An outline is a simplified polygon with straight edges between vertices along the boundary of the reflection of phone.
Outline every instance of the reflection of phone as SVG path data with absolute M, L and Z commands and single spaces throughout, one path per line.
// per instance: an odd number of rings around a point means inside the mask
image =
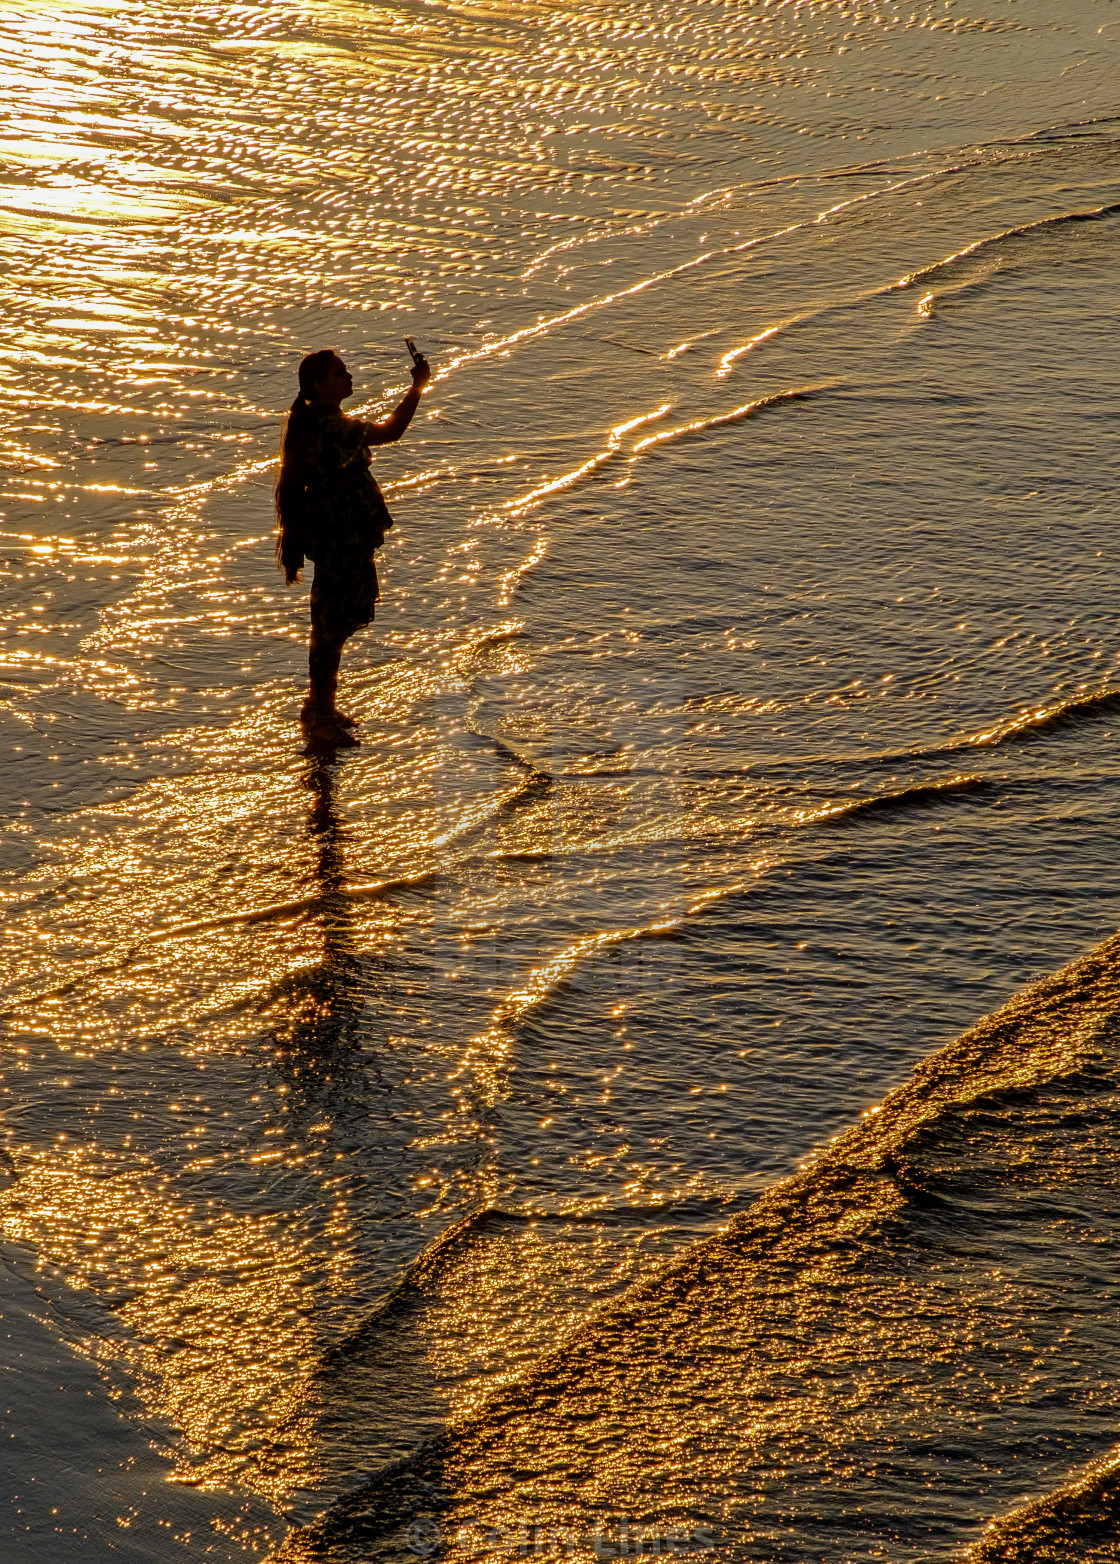
M 414 340 L 410 337 L 406 336 L 404 340 L 414 363 L 419 362 L 422 357 L 415 345 Z

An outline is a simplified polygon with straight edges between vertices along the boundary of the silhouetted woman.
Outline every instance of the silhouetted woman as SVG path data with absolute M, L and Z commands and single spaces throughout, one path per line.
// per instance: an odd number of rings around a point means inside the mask
M 337 710 L 336 695 L 341 652 L 348 637 L 371 620 L 379 593 L 374 554 L 393 522 L 370 468 L 370 446 L 397 441 L 409 426 L 431 372 L 426 360 L 418 358 L 412 370 L 413 384 L 395 411 L 383 423 L 367 423 L 342 413 L 341 402 L 353 393 L 352 377 L 337 353 L 328 349 L 307 355 L 298 366 L 299 393 L 292 404 L 283 435 L 280 471 L 275 492 L 279 528 L 275 552 L 289 585 L 301 581 L 305 555 L 316 565 L 310 595 L 309 692 L 299 717 L 314 746 L 354 745 L 354 718 Z

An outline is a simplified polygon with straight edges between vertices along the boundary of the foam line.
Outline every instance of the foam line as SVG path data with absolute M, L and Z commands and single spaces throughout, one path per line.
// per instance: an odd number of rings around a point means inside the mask
M 624 435 L 644 424 L 663 418 L 671 410 L 672 404 L 667 402 L 651 412 L 640 415 L 614 427 L 610 432 L 606 448 L 597 453 L 578 467 L 508 503 L 504 508 L 511 517 L 519 518 L 535 507 L 547 496 L 568 489 L 581 479 L 601 466 L 620 452 Z
M 823 824 L 828 822 L 857 818 L 871 814 L 890 813 L 907 808 L 920 807 L 940 802 L 947 796 L 988 792 L 996 789 L 997 783 L 985 777 L 967 775 L 953 777 L 940 781 L 918 784 L 885 794 L 860 799 L 815 816 L 804 823 Z
M 680 917 L 638 927 L 604 932 L 579 939 L 560 950 L 531 972 L 522 988 L 510 991 L 492 1012 L 488 1028 L 473 1038 L 467 1046 L 459 1072 L 473 1071 L 476 1089 L 484 1100 L 492 1105 L 500 1096 L 499 1070 L 510 1049 L 512 1027 L 550 999 L 583 959 L 615 946 L 635 940 L 667 938 L 680 926 Z
M 340 897 L 355 901 L 377 899 L 392 892 L 422 885 L 439 877 L 439 871 L 429 870 L 413 876 L 405 876 L 380 882 L 343 886 L 289 902 L 270 904 L 255 909 L 177 925 L 154 931 L 148 937 L 148 943 L 159 943 L 199 932 L 238 925 L 249 925 L 303 915 L 320 907 L 326 897 Z
M 980 239 L 952 254 L 902 277 L 892 286 L 898 290 L 907 289 L 948 268 L 961 260 L 969 258 L 1007 240 L 1026 236 L 1065 225 L 1100 221 L 1120 214 L 1120 203 L 1112 203 L 1096 208 L 1059 214 L 1007 229 Z
M 656 434 L 636 443 L 632 450 L 631 461 L 641 453 L 656 446 L 674 442 L 691 434 L 698 433 L 743 420 L 776 405 L 787 402 L 807 400 L 828 387 L 826 383 L 777 393 L 753 400 L 729 411 L 706 419 L 699 419 L 673 429 Z
M 1067 726 L 1071 727 L 1094 718 L 1120 711 L 1120 690 L 1106 689 L 1065 701 L 1025 710 L 1009 721 L 939 748 L 910 752 L 914 758 L 934 758 L 953 755 L 977 748 L 993 748 Z
M 604 932 L 582 938 L 565 947 L 531 972 L 523 988 L 511 991 L 493 1012 L 490 1031 L 507 1027 L 544 1003 L 571 974 L 582 960 L 614 946 L 640 939 L 655 939 L 667 936 L 680 926 L 680 919 L 668 919 L 643 926 Z

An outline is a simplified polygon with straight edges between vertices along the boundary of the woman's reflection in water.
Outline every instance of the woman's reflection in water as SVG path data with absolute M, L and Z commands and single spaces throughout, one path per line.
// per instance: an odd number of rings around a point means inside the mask
M 337 804 L 334 756 L 313 758 L 299 782 L 309 795 L 307 825 L 312 851 L 312 872 L 318 888 L 307 917 L 321 929 L 322 955 L 318 963 L 295 970 L 275 990 L 271 1007 L 279 1022 L 273 1031 L 287 1065 L 285 1071 L 306 1100 L 320 1099 L 360 1058 L 367 1068 L 372 1060 L 363 1046 L 360 1023 L 371 995 L 370 956 L 358 951 L 354 925 L 354 902 L 346 887 L 345 851 L 347 832 Z
M 275 1067 L 285 1086 L 283 1126 L 302 1154 L 291 1168 L 285 1202 L 300 1207 L 300 1221 L 315 1240 L 308 1250 L 307 1270 L 328 1279 L 316 1323 L 321 1348 L 291 1425 L 314 1451 L 320 1492 L 351 1488 L 357 1476 L 406 1454 L 420 1433 L 435 1432 L 446 1416 L 446 1397 L 439 1390 L 424 1332 L 402 1329 L 397 1313 L 370 1306 L 390 1277 L 422 1251 L 431 1233 L 408 1196 L 413 1180 L 432 1155 L 413 1151 L 412 1115 L 404 1103 L 410 1066 L 386 1048 L 393 1001 L 382 955 L 358 909 L 369 904 L 348 885 L 347 853 L 350 830 L 337 795 L 344 769 L 325 757 L 312 759 L 298 781 L 307 801 L 306 826 L 314 893 L 304 929 L 320 942 L 321 958 L 291 973 L 270 998 L 271 1038 Z M 326 1560 L 320 1525 L 291 1535 L 280 1556 L 294 1564 Z M 411 1491 L 398 1530 L 432 1498 Z M 281 1174 L 273 1173 L 273 1190 L 281 1189 Z

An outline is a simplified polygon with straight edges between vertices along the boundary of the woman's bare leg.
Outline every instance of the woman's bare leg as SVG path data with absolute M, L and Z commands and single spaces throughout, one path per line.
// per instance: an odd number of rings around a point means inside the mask
M 347 635 L 325 635 L 313 628 L 309 645 L 309 693 L 300 718 L 314 729 L 322 729 L 324 733 L 353 725 L 353 721 L 337 711 L 337 686 L 341 655 Z
M 333 714 L 336 706 L 338 676 L 342 651 L 347 637 L 326 635 L 313 628 L 310 637 L 308 662 L 309 670 L 309 704 L 325 715 Z

